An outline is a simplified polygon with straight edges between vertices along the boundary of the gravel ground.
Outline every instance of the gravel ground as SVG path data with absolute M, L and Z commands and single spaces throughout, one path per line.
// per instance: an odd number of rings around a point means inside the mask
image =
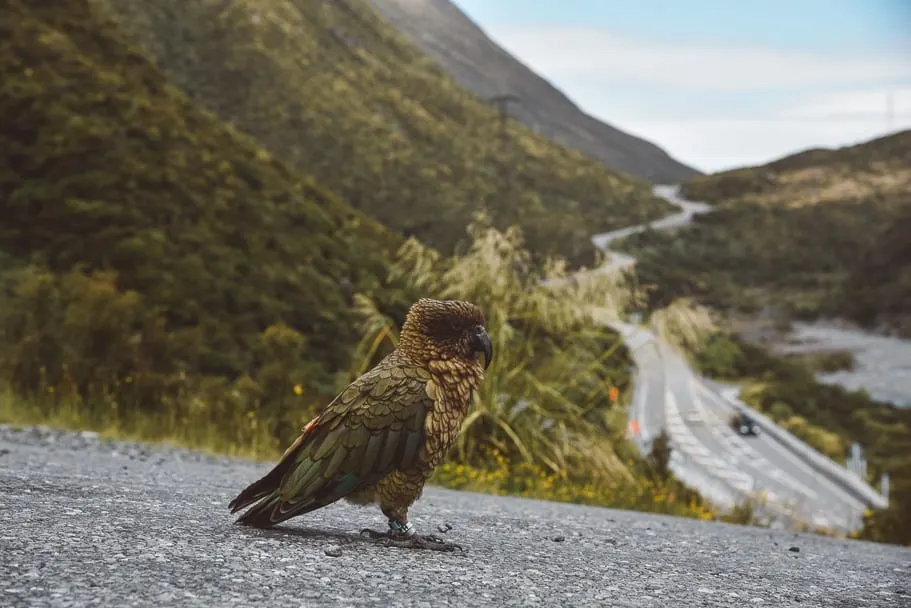
M 911 606 L 911 549 L 622 511 L 428 488 L 411 513 L 419 532 L 437 532 L 438 525 L 451 524 L 447 539 L 467 547 L 464 555 L 379 547 L 356 533 L 362 528 L 386 525 L 377 509 L 334 505 L 266 532 L 235 526 L 225 506 L 236 493 L 269 466 L 213 457 L 176 449 L 99 440 L 93 434 L 0 426 L 0 606 L 250 606 L 255 602 L 299 606 L 764 606 L 876 607 Z

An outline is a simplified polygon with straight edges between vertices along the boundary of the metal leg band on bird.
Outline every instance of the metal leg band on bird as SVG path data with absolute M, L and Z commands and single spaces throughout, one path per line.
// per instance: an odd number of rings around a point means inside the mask
M 401 534 L 407 537 L 412 537 L 415 533 L 415 527 L 409 522 L 401 522 L 390 518 L 389 523 L 390 529 L 397 534 Z

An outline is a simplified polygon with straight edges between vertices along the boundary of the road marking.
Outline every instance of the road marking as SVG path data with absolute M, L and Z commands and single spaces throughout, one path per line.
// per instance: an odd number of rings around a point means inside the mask
M 695 462 L 701 466 L 711 475 L 722 480 L 730 486 L 742 492 L 747 493 L 752 490 L 754 483 L 752 476 L 731 466 L 716 455 L 695 436 L 681 418 L 677 401 L 672 391 L 665 387 L 665 413 L 668 431 L 677 446 L 683 451 Z
M 767 480 L 763 484 L 769 506 L 781 510 L 790 509 L 789 504 L 794 502 L 775 492 L 767 494 L 771 486 L 779 487 L 807 506 L 811 503 L 810 513 L 826 510 L 829 505 L 821 503 L 819 495 L 812 489 L 773 464 L 725 423 L 722 411 L 736 411 L 730 402 L 715 394 L 697 378 L 685 363 L 677 360 L 673 353 L 669 353 L 664 359 L 665 374 L 684 374 L 687 382 L 686 396 L 692 400 L 687 411 L 699 410 L 719 423 L 714 425 L 707 425 L 708 431 L 722 450 L 718 455 L 713 454 L 693 433 L 684 420 L 676 395 L 668 391 L 665 408 L 668 429 L 674 431 L 679 448 L 686 450 L 692 460 L 703 467 L 710 474 L 732 487 L 746 493 L 754 489 L 756 480 L 744 469 L 755 470 Z M 708 403 L 699 398 L 699 393 L 709 397 Z M 760 437 L 764 446 L 771 445 L 764 438 Z
M 765 445 L 790 462 L 818 485 L 825 487 L 827 491 L 839 497 L 844 504 L 850 508 L 859 509 L 865 508 L 865 504 L 859 501 L 840 486 L 824 476 L 822 476 L 808 464 L 792 452 L 792 450 L 773 437 L 765 436 Z M 717 395 L 718 398 L 724 399 L 727 405 L 733 408 L 733 404 L 730 399 L 721 395 Z M 707 386 L 704 390 L 708 391 Z
M 763 471 L 767 476 L 797 493 L 805 496 L 815 502 L 820 497 L 814 490 L 779 467 L 775 466 L 763 456 L 743 438 L 732 429 L 725 427 L 723 431 L 717 435 L 725 445 L 732 449 L 736 454 L 744 456 L 753 467 Z M 721 398 L 703 384 L 693 380 L 692 386 L 714 400 Z M 709 408 L 696 396 L 694 390 L 694 401 L 699 402 L 706 412 Z M 721 402 L 722 406 L 730 406 L 725 402 Z M 718 416 L 713 411 L 712 416 Z

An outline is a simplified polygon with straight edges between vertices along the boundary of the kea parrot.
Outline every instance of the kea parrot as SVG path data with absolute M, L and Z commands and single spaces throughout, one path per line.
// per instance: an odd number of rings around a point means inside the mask
M 460 547 L 431 535 L 418 535 L 408 519 L 409 508 L 421 496 L 425 482 L 444 458 L 457 437 L 475 391 L 481 383 L 494 354 L 480 307 L 468 301 L 421 298 L 410 307 L 394 350 L 340 393 L 307 425 L 270 472 L 247 487 L 229 505 L 232 514 L 256 502 L 235 522 L 263 529 L 343 499 L 357 505 L 377 504 L 388 520 L 388 532 L 365 529 L 361 532 L 388 546 L 449 551 Z

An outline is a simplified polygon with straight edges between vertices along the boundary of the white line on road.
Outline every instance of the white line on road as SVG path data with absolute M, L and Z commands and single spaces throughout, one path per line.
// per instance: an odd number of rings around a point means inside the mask
M 828 491 L 838 496 L 844 503 L 862 511 L 866 506 L 857 499 L 849 494 L 842 488 L 821 475 L 796 455 L 792 453 L 788 447 L 783 445 L 775 439 L 767 436 L 765 445 L 769 446 L 773 450 L 787 460 L 806 475 L 817 481 L 820 485 L 824 485 Z M 728 406 L 734 407 L 730 400 L 720 395 L 714 394 L 710 392 L 709 394 L 715 397 L 722 399 Z M 706 386 L 705 390 L 710 391 Z
M 751 445 L 726 425 L 715 435 L 737 456 L 743 457 L 753 466 L 760 469 L 771 478 L 783 485 L 815 502 L 820 497 L 816 492 L 780 468 L 775 466 L 764 457 Z M 722 399 L 702 383 L 692 378 L 691 384 L 694 389 L 694 401 L 699 403 L 701 408 L 717 419 L 719 419 L 718 414 L 713 411 L 697 396 L 697 392 L 701 392 L 714 400 Z M 721 401 L 721 405 L 733 413 L 734 409 L 729 403 Z

